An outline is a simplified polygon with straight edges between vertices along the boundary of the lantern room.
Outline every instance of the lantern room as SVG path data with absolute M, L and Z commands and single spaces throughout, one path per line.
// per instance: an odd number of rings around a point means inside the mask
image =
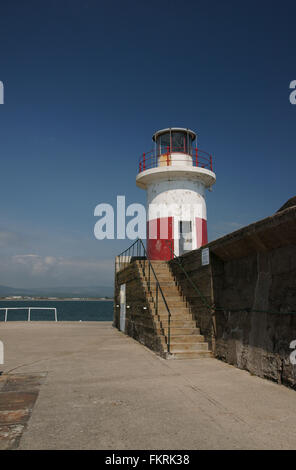
M 207 218 L 205 196 L 206 189 L 210 189 L 217 179 L 213 169 L 212 155 L 200 149 L 197 145 L 197 134 L 190 129 L 173 127 L 157 131 L 152 137 L 154 144 L 154 149 L 144 153 L 140 156 L 138 174 L 136 180 L 137 186 L 147 191 L 147 249 L 150 259 L 166 260 L 197 248 L 207 243 Z
M 192 155 L 193 143 L 196 138 L 196 134 L 192 131 L 188 129 L 178 128 L 171 128 L 158 131 L 153 135 L 152 139 L 156 145 L 156 151 L 158 156 L 165 154 L 169 152 L 180 153 Z

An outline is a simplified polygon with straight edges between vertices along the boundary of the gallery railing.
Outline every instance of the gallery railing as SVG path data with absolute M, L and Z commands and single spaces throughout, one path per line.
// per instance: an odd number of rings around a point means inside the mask
M 183 164 L 207 169 L 213 171 L 213 160 L 212 155 L 198 148 L 193 148 L 185 151 L 181 148 L 171 147 L 167 146 L 157 151 L 153 150 L 143 153 L 139 160 L 138 172 L 140 173 L 143 171 L 154 168 L 166 166 L 173 166 Z

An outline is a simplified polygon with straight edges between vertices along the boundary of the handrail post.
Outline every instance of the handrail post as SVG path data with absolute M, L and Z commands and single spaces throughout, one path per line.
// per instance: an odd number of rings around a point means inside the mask
M 7 320 L 8 308 L 6 308 L 5 311 L 5 322 L 7 322 Z
M 28 320 L 26 321 L 30 321 L 31 313 L 31 308 L 28 308 Z
M 196 146 L 196 167 L 198 167 L 198 149 Z
M 210 155 L 210 167 L 211 171 L 213 171 L 212 162 L 212 155 Z
M 167 148 L 167 166 L 169 166 L 169 145 Z
M 146 167 L 145 162 L 145 153 L 143 153 L 143 171 L 145 171 L 145 165 Z
M 57 322 L 57 310 L 58 309 L 54 308 L 55 314 L 55 322 Z

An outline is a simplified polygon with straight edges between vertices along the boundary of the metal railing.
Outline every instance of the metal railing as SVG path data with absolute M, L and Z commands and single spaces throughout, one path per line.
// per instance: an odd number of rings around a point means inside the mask
M 144 278 L 146 280 L 148 291 L 153 300 L 154 305 L 155 309 L 155 314 L 158 315 L 159 307 L 159 297 L 161 297 L 165 306 L 168 316 L 167 347 L 167 351 L 170 355 L 170 335 L 171 313 L 154 269 L 152 265 L 151 261 L 148 256 L 146 249 L 141 239 L 137 239 L 129 248 L 124 251 L 117 257 L 118 267 L 118 271 L 119 271 L 125 268 L 133 261 L 138 260 L 141 267 Z M 153 293 L 152 287 L 155 287 L 155 297 Z
M 172 241 L 168 240 L 167 239 L 167 243 L 171 252 L 172 256 L 171 260 L 176 261 L 184 274 L 186 278 L 190 283 L 194 289 L 195 291 L 201 299 L 205 307 L 211 311 L 212 311 L 213 307 L 214 306 L 209 305 L 209 304 L 199 289 L 196 284 L 189 276 L 187 272 L 184 268 L 181 261 L 180 257 L 177 257 L 174 252 L 172 246 Z
M 195 291 L 198 295 L 206 309 L 207 309 L 211 316 L 211 320 L 213 329 L 214 336 L 216 337 L 216 326 L 213 317 L 215 310 L 214 305 L 210 305 L 196 284 L 189 276 L 187 272 L 184 268 L 181 261 L 180 257 L 177 257 L 174 252 L 172 246 L 172 241 L 167 241 L 172 255 L 172 260 L 178 263 L 178 264 L 182 271 L 185 275 L 186 278 L 190 283 Z
M 187 149 L 185 152 L 183 148 L 169 147 L 169 146 L 158 151 L 154 150 L 149 151 L 142 154 L 139 160 L 139 173 L 146 170 L 159 167 L 166 166 L 177 166 L 180 162 L 190 166 L 204 168 L 213 171 L 213 162 L 212 155 L 198 148 Z M 174 158 L 172 160 L 172 154 L 174 154 Z M 179 154 L 177 158 L 176 158 L 175 154 Z
M 28 308 L 28 314 L 27 321 L 30 322 L 31 320 L 31 310 L 54 310 L 54 314 L 55 322 L 57 322 L 57 310 L 56 308 L 40 307 L 6 307 L 4 308 L 0 308 L 0 310 L 4 310 L 5 312 L 4 318 L 4 322 L 7 322 L 8 310 L 27 310 Z

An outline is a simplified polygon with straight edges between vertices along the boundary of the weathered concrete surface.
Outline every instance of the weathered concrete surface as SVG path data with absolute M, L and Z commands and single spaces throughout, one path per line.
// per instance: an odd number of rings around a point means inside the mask
M 38 395 L 39 390 L 45 378 L 46 373 L 30 374 L 12 374 L 4 374 L 0 376 L 0 450 L 5 450 L 16 449 L 19 445 L 20 439 L 31 414 Z
M 50 323 L 38 322 L 29 324 L 10 322 L 0 326 L 0 338 L 5 344 L 5 365 L 0 367 L 7 373 L 35 374 L 46 373 L 46 378 L 41 388 L 29 422 L 20 443 L 20 449 L 248 449 L 296 449 L 295 423 L 296 417 L 296 394 L 292 390 L 255 376 L 215 359 L 164 360 L 131 338 L 119 332 L 108 323 Z

